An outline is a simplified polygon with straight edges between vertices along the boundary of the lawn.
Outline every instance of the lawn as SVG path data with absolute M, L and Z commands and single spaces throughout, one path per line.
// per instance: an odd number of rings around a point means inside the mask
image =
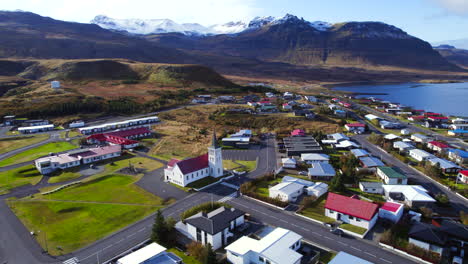
M 52 143 L 48 143 L 39 147 L 27 150 L 16 155 L 10 157 L 1 161 L 0 162 L 0 167 L 5 166 L 16 164 L 20 163 L 34 160 L 40 157 L 48 155 L 50 153 L 61 152 L 77 148 L 77 146 L 67 142 L 56 142 Z
M 10 138 L 6 138 L 0 139 L 0 154 L 4 153 L 30 145 L 46 140 L 49 138 L 49 134 L 39 134 L 41 135 L 31 136 L 18 137 Z
M 338 227 L 361 235 L 363 235 L 367 230 L 367 229 L 360 227 L 349 224 L 342 224 Z
M 46 247 L 45 238 L 42 234 L 46 233 L 48 250 L 50 254 L 57 255 L 69 253 L 108 235 L 152 213 L 157 209 L 166 205 L 170 202 L 146 192 L 134 184 L 138 177 L 114 174 L 97 178 L 48 195 L 36 195 L 31 198 L 25 198 L 17 200 L 11 200 L 7 203 L 29 230 L 36 232 L 40 230 L 36 238 L 41 246 Z M 64 250 L 58 250 L 58 246 Z
M 326 223 L 331 223 L 336 221 L 335 219 L 325 216 L 325 209 L 324 207 L 326 200 L 324 196 L 323 196 L 317 200 L 313 206 L 305 209 L 300 212 L 301 215 Z
M 201 262 L 200 262 L 193 257 L 192 256 L 188 256 L 183 252 L 175 248 L 171 248 L 166 251 L 171 252 L 173 253 L 181 258 L 183 263 L 186 264 L 201 264 Z
M 187 188 L 191 188 L 198 189 L 213 183 L 220 180 L 220 178 L 216 178 L 209 176 L 207 177 L 206 177 L 191 183 L 186 186 Z
M 338 253 L 331 252 L 327 252 L 325 253 L 321 253 L 320 257 L 319 259 L 320 263 L 324 263 L 325 264 L 330 262 L 337 254 Z
M 359 188 L 348 188 L 349 191 L 353 192 L 353 194 L 356 194 L 364 197 L 373 201 L 385 202 L 386 201 L 383 197 L 382 195 L 378 194 L 368 193 L 364 192 Z
M 121 169 L 129 166 L 129 164 L 133 165 L 135 168 L 139 168 L 144 170 L 147 171 L 152 171 L 160 168 L 164 165 L 158 161 L 143 157 L 132 157 L 131 158 L 132 154 L 129 154 L 121 157 L 124 159 L 120 158 L 111 162 L 106 162 L 107 164 L 105 166 L 106 168 L 106 172 L 114 172 Z
M 256 186 L 256 190 L 255 191 L 256 193 L 266 197 L 269 197 L 269 186 L 274 185 L 281 182 L 283 178 L 279 178 L 279 177 L 275 179 L 270 181 L 263 181 L 259 182 Z
M 257 164 L 257 162 L 255 161 L 247 161 L 237 160 L 233 161 L 229 160 L 223 160 L 223 165 L 225 169 L 229 170 L 246 171 L 248 172 L 252 171 L 256 168 Z M 240 164 L 246 167 L 243 167 L 238 164 Z
M 5 193 L 9 190 L 14 188 L 28 184 L 35 185 L 41 180 L 42 176 L 33 165 L 29 165 L 8 171 L 0 172 L 0 194 Z
M 78 178 L 82 176 L 78 171 L 77 169 L 67 169 L 67 171 L 62 171 L 57 174 L 53 174 L 55 175 L 49 177 L 48 182 L 51 183 L 58 183 L 72 180 Z

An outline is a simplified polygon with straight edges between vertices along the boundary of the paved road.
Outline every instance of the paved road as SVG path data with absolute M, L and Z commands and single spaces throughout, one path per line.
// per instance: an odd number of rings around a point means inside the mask
M 367 142 L 366 135 L 357 135 L 352 138 L 357 141 L 362 147 L 367 149 L 371 153 L 375 156 L 380 158 L 387 163 L 397 167 L 401 170 L 407 175 L 409 179 L 412 179 L 420 184 L 429 191 L 435 194 L 442 193 L 446 194 L 449 198 L 453 207 L 459 211 L 463 210 L 465 213 L 468 209 L 466 200 L 460 197 L 453 192 L 447 189 L 442 187 L 433 180 L 428 178 L 420 172 L 416 170 L 411 168 L 407 165 L 368 141 Z
M 58 141 L 60 140 L 58 131 L 55 133 L 51 133 L 49 138 L 43 141 L 30 145 L 20 148 L 1 154 L 0 155 L 0 160 L 6 159 L 7 158 L 25 151 L 30 149 L 34 148 L 53 142 Z

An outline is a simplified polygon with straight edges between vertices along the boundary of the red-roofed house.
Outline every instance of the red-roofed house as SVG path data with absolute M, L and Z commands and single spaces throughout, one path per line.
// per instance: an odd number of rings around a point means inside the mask
M 304 130 L 300 129 L 296 129 L 291 132 L 291 136 L 306 136 L 306 134 Z
M 181 160 L 174 159 L 170 160 L 165 170 L 164 169 L 165 181 L 167 181 L 185 187 L 191 183 L 206 177 L 211 177 L 218 178 L 224 175 L 222 155 L 222 149 L 217 143 L 216 136 L 213 134 L 212 145 L 208 149 L 208 153 L 197 157 Z
M 428 116 L 442 116 L 442 114 L 438 113 L 431 112 L 427 112 L 423 115 L 430 117 Z
M 107 142 L 111 144 L 120 145 L 126 149 L 134 148 L 139 146 L 139 142 L 134 140 L 135 139 L 141 138 L 149 136 L 152 132 L 146 127 L 142 127 L 138 128 L 125 130 L 106 133 L 93 134 L 93 135 L 87 137 L 87 141 L 92 144 L 96 143 L 100 143 Z
M 446 122 L 450 119 L 448 117 L 440 116 L 430 116 L 429 115 L 428 120 L 436 122 Z
M 345 196 L 333 193 L 329 193 L 325 205 L 325 215 L 328 217 L 333 218 L 339 221 L 368 229 L 371 229 L 377 221 L 378 215 L 377 213 L 378 205 L 376 204 L 361 200 L 355 199 Z
M 441 142 L 437 141 L 431 141 L 427 143 L 428 148 L 437 152 L 443 152 L 449 148 L 450 148 L 450 146 Z
M 383 206 L 379 208 L 379 218 L 384 219 L 386 219 L 392 221 L 393 223 L 397 223 L 401 218 L 403 214 L 404 210 L 404 205 L 399 203 L 391 202 L 385 202 Z
M 420 121 L 425 119 L 425 116 L 411 116 L 407 118 L 409 119 L 407 120 L 414 121 Z
M 459 172 L 459 173 L 457 177 L 457 182 L 461 182 L 467 184 L 468 184 L 468 170 L 462 170 L 460 171 Z
M 365 130 L 366 125 L 361 123 L 352 123 L 350 124 L 346 124 L 345 126 L 346 130 L 352 132 L 362 134 Z

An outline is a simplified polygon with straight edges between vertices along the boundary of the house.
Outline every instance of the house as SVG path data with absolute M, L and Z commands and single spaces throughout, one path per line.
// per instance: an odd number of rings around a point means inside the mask
M 219 102 L 224 103 L 230 103 L 235 102 L 236 98 L 233 96 L 218 96 L 217 99 Z
M 376 174 L 382 179 L 385 184 L 389 184 L 393 185 L 398 184 L 406 185 L 407 183 L 407 176 L 401 173 L 395 169 L 390 167 L 378 167 L 377 170 Z
M 25 134 L 29 134 L 33 133 L 50 131 L 54 130 L 54 126 L 53 124 L 49 124 L 47 125 L 32 126 L 26 127 L 19 127 L 18 130 L 21 133 Z
M 410 138 L 415 142 L 424 143 L 428 142 L 429 141 L 429 137 L 425 135 L 419 134 L 412 134 Z
M 352 255 L 342 251 L 341 251 L 327 264 L 375 264 L 371 262 L 370 262 L 358 257 Z
M 465 124 L 453 124 L 449 125 L 449 129 L 454 130 L 468 130 L 468 124 L 464 123 Z
M 197 157 L 183 160 L 178 160 L 174 159 L 170 160 L 164 172 L 165 178 L 164 180 L 184 187 L 191 183 L 206 177 L 211 177 L 218 178 L 224 175 L 223 167 L 222 152 L 222 148 L 218 145 L 215 133 L 213 133 L 212 142 L 211 146 L 208 149 L 208 153 Z
M 468 119 L 458 118 L 452 120 L 452 124 L 468 124 Z
M 345 118 L 347 116 L 347 112 L 344 110 L 336 109 L 338 110 L 334 110 L 334 115 L 339 116 L 337 117 Z
M 373 203 L 337 194 L 333 193 L 329 193 L 325 205 L 325 215 L 338 221 L 368 229 L 368 230 L 372 228 L 376 222 L 378 218 L 377 210 L 379 205 Z
M 398 141 L 393 143 L 393 148 L 398 149 L 400 153 L 406 153 L 410 150 L 416 148 L 413 145 L 403 141 Z
M 331 134 L 327 135 L 327 138 L 332 140 L 336 140 L 334 141 L 339 142 L 345 140 L 349 140 L 349 137 L 348 137 L 341 133 L 334 133 L 336 134 Z
M 292 168 L 292 169 L 296 168 L 297 162 L 294 158 L 283 158 L 281 161 L 283 168 Z
M 412 116 L 408 117 L 408 120 L 415 122 L 420 121 L 426 120 L 424 119 L 427 117 L 420 115 L 418 116 Z
M 294 97 L 295 97 L 293 93 L 289 92 L 285 92 L 283 95 L 283 99 L 288 100 L 294 99 Z
M 370 155 L 366 150 L 362 149 L 351 149 L 350 151 L 356 158 L 367 157 Z
M 291 136 L 306 136 L 306 134 L 304 130 L 300 129 L 296 129 L 291 132 Z
M 38 126 L 42 126 L 49 125 L 49 121 L 47 120 L 37 119 L 39 120 L 25 120 L 21 122 L 21 126 L 28 127 Z
M 224 146 L 229 146 L 239 148 L 247 148 L 250 146 L 250 142 L 252 135 L 253 135 L 251 130 L 247 129 L 243 129 L 233 134 L 229 135 L 229 137 L 224 138 L 223 137 L 222 142 Z
M 210 243 L 214 250 L 215 250 L 228 245 L 229 238 L 234 236 L 233 232 L 237 228 L 243 225 L 245 220 L 244 218 L 245 214 L 244 212 L 234 208 L 227 208 L 223 206 L 208 213 L 200 212 L 184 220 L 187 232 L 192 240 L 197 241 L 204 245 Z
M 355 148 L 360 148 L 361 146 L 352 141 L 348 140 L 344 140 L 339 142 L 333 146 L 337 149 L 344 149 L 349 150 Z
M 400 203 L 389 202 L 385 202 L 382 207 L 379 208 L 379 218 L 388 220 L 394 223 L 400 222 L 399 221 L 403 215 L 404 211 L 404 205 Z
M 307 101 L 316 103 L 318 101 L 316 97 L 315 96 L 307 95 L 309 96 L 305 96 L 305 98 Z
M 311 117 L 312 120 L 315 116 L 315 115 L 311 110 L 305 109 L 301 109 L 299 110 L 295 110 L 294 112 L 294 116 L 303 116 L 307 117 L 307 116 Z
M 410 150 L 409 151 L 409 156 L 420 162 L 433 158 L 435 158 L 435 156 L 423 150 L 417 149 L 412 149 Z
M 418 208 L 423 206 L 428 207 L 432 206 L 432 204 L 436 202 L 433 198 L 429 195 L 427 190 L 421 186 L 417 185 L 383 185 L 384 190 L 384 194 L 387 200 L 393 202 L 401 202 L 405 204 L 410 207 Z
M 75 121 L 69 124 L 69 128 L 76 128 L 83 127 L 85 126 L 85 122 L 81 120 L 77 121 Z
M 457 176 L 457 182 L 461 182 L 467 184 L 468 182 L 468 170 L 463 170 L 459 171 L 459 172 Z
M 289 103 L 284 103 L 282 106 L 283 110 L 292 110 L 293 109 L 292 105 L 287 104 Z
M 285 176 L 282 178 L 282 182 L 292 182 L 303 185 L 305 187 L 310 187 L 315 185 L 315 183 L 310 181 L 294 177 L 289 176 Z
M 399 136 L 392 134 L 388 134 L 384 136 L 384 139 L 390 141 L 392 141 L 400 138 Z
M 120 145 L 112 145 L 110 146 L 84 149 L 80 149 L 61 154 L 48 156 L 41 158 L 35 160 L 34 164 L 38 171 L 42 174 L 49 174 L 55 171 L 69 168 L 79 166 L 83 164 L 88 164 L 103 160 L 112 158 L 120 156 L 122 150 Z
M 448 122 L 449 118 L 448 117 L 440 116 L 430 116 L 427 118 L 429 121 L 441 123 L 443 122 L 444 123 Z
M 384 185 L 380 182 L 359 182 L 359 188 L 364 192 L 368 193 L 383 194 L 383 189 L 382 185 Z
M 381 120 L 379 123 L 381 128 L 384 129 L 398 129 L 403 127 L 404 126 L 400 123 L 398 122 L 392 122 L 385 120 Z
M 314 196 L 318 198 L 319 198 L 323 195 L 328 192 L 328 184 L 321 182 L 317 182 L 312 186 L 310 186 L 306 188 L 307 195 Z
M 303 153 L 305 154 L 301 154 L 301 160 L 307 163 L 308 164 L 320 162 L 323 162 L 328 163 L 330 159 L 330 156 L 325 154 L 319 153 Z
M 454 163 L 450 161 L 444 160 L 446 159 L 438 158 L 437 157 L 428 160 L 429 163 L 434 166 L 437 164 L 439 164 L 440 168 L 441 168 L 443 173 L 456 173 L 461 170 L 461 167 Z
M 440 153 L 445 151 L 450 148 L 450 146 L 441 142 L 437 141 L 430 141 L 427 143 L 427 147 L 430 149 Z
M 230 263 L 237 264 L 263 264 L 267 263 L 274 264 L 300 264 L 303 256 L 296 251 L 300 249 L 302 237 L 296 233 L 289 230 L 277 227 L 264 237 L 258 240 L 245 235 L 225 248 L 227 252 L 227 259 Z
M 304 185 L 296 183 L 297 182 L 281 182 L 269 188 L 269 197 L 274 198 L 280 199 L 281 201 L 288 202 L 292 202 L 296 201 L 299 196 L 304 193 Z
M 164 247 L 154 242 L 137 250 L 117 260 L 116 264 L 149 264 L 154 263 L 175 264 L 181 264 L 183 260 L 172 252 L 167 252 L 165 247 Z
M 288 158 L 289 157 L 295 156 L 299 156 L 304 153 L 313 153 L 320 152 L 323 150 L 319 143 L 312 137 L 310 136 L 290 136 L 292 137 L 283 138 L 284 147 L 285 147 Z
M 338 108 L 337 105 L 333 104 L 329 104 L 328 107 L 330 110 L 334 110 Z
M 408 129 L 402 129 L 400 132 L 401 135 L 409 135 L 410 134 L 410 130 Z
M 94 134 L 86 138 L 88 143 L 93 144 L 101 143 L 101 144 L 106 142 L 110 144 L 116 144 L 121 146 L 126 149 L 130 149 L 139 146 L 139 142 L 134 139 L 138 139 L 150 136 L 153 133 L 146 127 L 139 127 L 141 128 L 136 128 L 125 130 L 103 133 Z
M 106 123 L 99 125 L 86 127 L 78 128 L 79 132 L 84 135 L 89 135 L 94 133 L 98 133 L 113 130 L 121 130 L 137 128 L 142 127 L 148 127 L 152 124 L 157 123 L 161 120 L 156 116 L 147 117 L 116 122 L 110 123 Z
M 371 121 L 374 120 L 380 120 L 381 118 L 375 115 L 372 114 L 368 114 L 364 116 L 367 120 Z
M 448 135 L 455 136 L 459 136 L 464 137 L 468 136 L 468 130 L 463 130 L 460 129 L 456 130 L 450 130 L 448 131 Z
M 458 163 L 459 164 L 467 164 L 468 162 L 468 151 L 466 151 L 458 149 L 449 149 L 448 151 L 448 155 L 449 159 Z
M 362 167 L 363 168 L 370 169 L 374 169 L 374 171 L 377 167 L 381 167 L 386 165 L 379 159 L 375 157 L 362 157 L 358 159 Z
M 366 126 L 365 124 L 359 123 L 353 123 L 349 124 L 345 124 L 345 127 L 347 131 L 352 132 L 358 134 L 364 133 Z
M 311 164 L 311 168 L 308 169 L 308 174 L 309 178 L 316 178 L 325 180 L 329 180 L 336 175 L 335 168 L 334 170 L 333 166 L 328 163 L 319 162 L 317 163 L 313 163 Z

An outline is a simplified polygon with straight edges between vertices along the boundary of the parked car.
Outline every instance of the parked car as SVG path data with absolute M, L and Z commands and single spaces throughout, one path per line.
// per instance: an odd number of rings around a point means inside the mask
M 301 171 L 297 174 L 301 175 L 306 176 L 308 175 L 308 172 L 306 171 Z

